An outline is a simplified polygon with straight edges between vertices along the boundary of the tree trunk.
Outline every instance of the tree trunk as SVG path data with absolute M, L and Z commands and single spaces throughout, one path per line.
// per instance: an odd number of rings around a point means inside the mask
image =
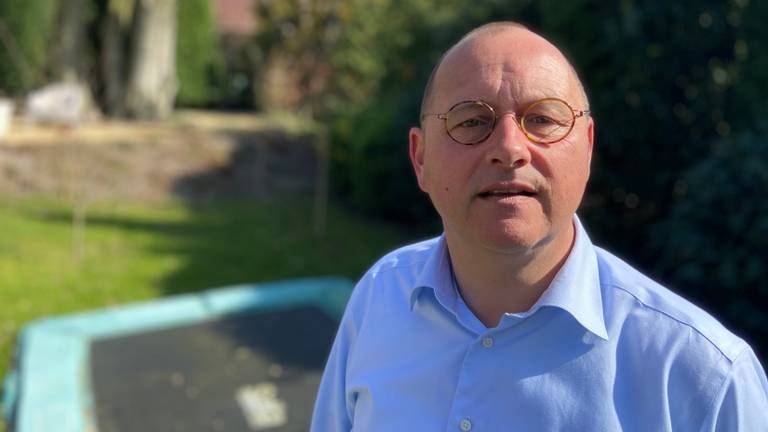
M 100 69 L 103 82 L 103 108 L 110 116 L 124 116 L 123 96 L 125 80 L 125 62 L 126 35 L 120 17 L 114 8 L 108 7 L 100 25 L 101 43 Z
M 135 6 L 131 43 L 131 55 L 129 67 L 129 75 L 125 101 L 127 114 L 133 118 L 148 119 L 165 119 L 171 114 L 178 86 L 176 72 L 177 0 L 137 0 Z
M 60 80 L 73 83 L 82 83 L 86 81 L 85 73 L 86 67 L 86 55 L 85 48 L 87 3 L 83 0 L 69 0 L 59 5 L 57 36 L 55 40 L 53 58 L 54 76 Z

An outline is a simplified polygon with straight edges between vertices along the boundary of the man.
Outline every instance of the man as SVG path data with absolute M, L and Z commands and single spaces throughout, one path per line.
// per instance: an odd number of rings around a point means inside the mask
M 516 23 L 489 23 L 467 35 L 446 53 L 431 76 L 424 96 L 421 128 L 410 129 L 410 155 L 420 188 L 429 195 L 442 220 L 445 233 L 438 238 L 402 248 L 382 258 L 361 279 L 348 304 L 322 380 L 314 413 L 312 431 L 618 431 L 768 431 L 768 381 L 751 348 L 703 311 L 645 277 L 611 254 L 593 246 L 575 214 L 589 175 L 595 124 L 588 111 L 588 100 L 572 66 L 555 46 Z

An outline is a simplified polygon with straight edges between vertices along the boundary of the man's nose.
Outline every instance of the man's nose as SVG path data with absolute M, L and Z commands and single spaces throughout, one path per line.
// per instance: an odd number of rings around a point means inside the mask
M 530 143 L 517 120 L 514 113 L 505 113 L 500 115 L 490 139 L 492 145 L 488 152 L 488 159 L 491 164 L 500 166 L 506 168 L 519 168 L 524 166 L 530 162 L 531 156 L 529 145 Z

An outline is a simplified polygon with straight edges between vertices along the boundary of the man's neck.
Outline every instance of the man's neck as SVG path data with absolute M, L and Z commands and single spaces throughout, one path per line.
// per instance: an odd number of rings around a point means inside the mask
M 540 298 L 566 260 L 575 241 L 575 228 L 571 225 L 571 229 L 558 235 L 551 242 L 537 247 L 533 250 L 519 253 L 504 253 L 480 247 L 467 247 L 466 243 L 452 242 L 450 236 L 446 235 L 451 262 L 460 294 L 469 308 L 486 327 L 491 328 L 497 326 L 504 313 L 514 313 L 526 311 Z M 466 247 L 455 247 L 456 243 Z

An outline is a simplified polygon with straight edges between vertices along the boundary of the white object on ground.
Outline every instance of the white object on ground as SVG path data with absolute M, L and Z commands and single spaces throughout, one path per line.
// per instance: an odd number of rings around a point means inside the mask
M 10 127 L 11 120 L 13 116 L 14 106 L 14 102 L 10 99 L 4 99 L 0 98 L 0 139 L 6 134 Z
M 25 115 L 27 121 L 33 123 L 45 123 L 72 126 L 79 124 L 86 116 L 87 91 L 82 85 L 71 83 L 53 83 L 30 93 L 27 97 Z
M 257 431 L 282 426 L 287 423 L 287 407 L 286 403 L 277 397 L 278 389 L 274 383 L 268 382 L 264 382 L 253 385 L 247 385 L 240 388 L 236 394 L 236 398 L 252 431 Z

